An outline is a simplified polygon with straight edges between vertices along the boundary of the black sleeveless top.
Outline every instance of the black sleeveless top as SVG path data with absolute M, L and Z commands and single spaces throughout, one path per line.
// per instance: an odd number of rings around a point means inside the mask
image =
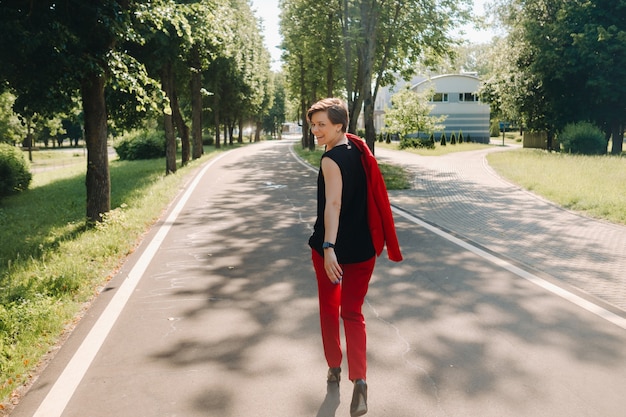
M 367 182 L 361 159 L 361 153 L 355 146 L 347 145 L 338 145 L 321 156 L 330 158 L 339 166 L 342 177 L 342 192 L 337 239 L 335 243 L 335 251 L 339 263 L 354 263 L 363 262 L 376 255 L 370 234 L 367 216 Z M 326 202 L 325 195 L 325 183 L 321 168 L 318 173 L 317 210 L 317 219 L 314 226 L 314 231 L 309 240 L 309 246 L 323 256 L 322 246 L 324 239 L 324 210 Z

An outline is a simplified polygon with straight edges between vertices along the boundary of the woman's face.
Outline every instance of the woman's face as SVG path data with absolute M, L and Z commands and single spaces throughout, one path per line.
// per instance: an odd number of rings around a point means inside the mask
M 330 120 L 326 111 L 319 111 L 314 113 L 311 117 L 310 130 L 316 138 L 319 146 L 325 145 L 328 147 L 332 148 L 336 142 L 342 138 L 342 124 L 333 124 Z

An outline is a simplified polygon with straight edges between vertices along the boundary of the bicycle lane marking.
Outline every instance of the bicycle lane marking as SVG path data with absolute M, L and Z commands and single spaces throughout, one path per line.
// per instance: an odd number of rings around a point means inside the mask
M 626 330 L 626 319 L 602 307 L 548 281 L 535 275 L 504 260 L 464 241 L 424 221 L 404 210 L 396 206 L 392 206 L 392 211 L 402 217 L 459 246 L 508 271 L 576 305 L 625 330 Z
M 520 277 L 544 289 L 561 298 L 566 300 L 583 309 L 625 330 L 626 330 L 626 318 L 620 316 L 606 309 L 571 292 L 514 265 L 477 247 L 457 238 L 435 226 L 428 223 L 411 214 L 407 211 L 399 207 L 392 205 L 392 211 L 398 215 L 413 223 L 418 225 L 447 240 Z M 291 155 L 297 159 L 300 164 L 317 173 L 317 170 L 297 156 L 292 147 L 290 147 Z
M 94 359 L 109 333 L 159 248 L 200 181 L 212 165 L 231 152 L 226 152 L 212 159 L 196 176 L 172 211 L 161 226 L 129 273 L 127 277 L 70 360 L 59 377 L 33 415 L 33 417 L 60 417 Z

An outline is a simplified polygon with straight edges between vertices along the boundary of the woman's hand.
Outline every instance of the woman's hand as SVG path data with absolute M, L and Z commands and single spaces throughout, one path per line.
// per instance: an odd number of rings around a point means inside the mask
M 337 260 L 337 258 L 334 249 L 329 248 L 324 250 L 324 267 L 328 277 L 331 282 L 335 284 L 338 284 L 342 281 L 343 271 Z

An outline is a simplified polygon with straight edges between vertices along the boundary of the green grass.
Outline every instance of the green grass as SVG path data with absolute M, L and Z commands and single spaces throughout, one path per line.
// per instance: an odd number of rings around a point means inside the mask
M 551 153 L 541 150 L 521 149 L 516 151 L 492 153 L 487 156 L 490 165 L 503 177 L 563 207 L 597 218 L 626 225 L 626 158 L 614 156 L 586 156 L 561 153 Z
M 73 321 L 83 306 L 97 294 L 98 290 L 117 270 L 127 255 L 133 251 L 140 239 L 179 191 L 186 175 L 216 153 L 212 147 L 205 156 L 178 170 L 178 174 L 165 176 L 165 159 L 138 161 L 114 161 L 110 163 L 111 187 L 111 209 L 103 223 L 91 228 L 86 228 L 85 213 L 85 164 L 71 164 L 65 167 L 35 174 L 30 190 L 2 200 L 0 204 L 0 321 L 0 398 L 5 399 L 15 389 L 27 381 L 30 374 L 41 358 Z
M 32 159 L 31 166 L 33 169 L 53 167 L 57 168 L 75 164 L 79 164 L 86 163 L 86 149 L 82 148 L 54 148 L 50 149 L 32 150 Z M 25 159 L 28 159 L 28 151 L 23 151 Z
M 394 190 L 409 189 L 411 185 L 409 180 L 410 176 L 408 172 L 401 167 L 383 163 L 379 163 L 379 167 L 384 178 L 385 184 L 388 190 Z M 324 152 L 322 148 L 317 148 L 312 151 L 303 148 L 297 143 L 294 148 L 298 156 L 314 167 L 319 167 L 320 158 Z

